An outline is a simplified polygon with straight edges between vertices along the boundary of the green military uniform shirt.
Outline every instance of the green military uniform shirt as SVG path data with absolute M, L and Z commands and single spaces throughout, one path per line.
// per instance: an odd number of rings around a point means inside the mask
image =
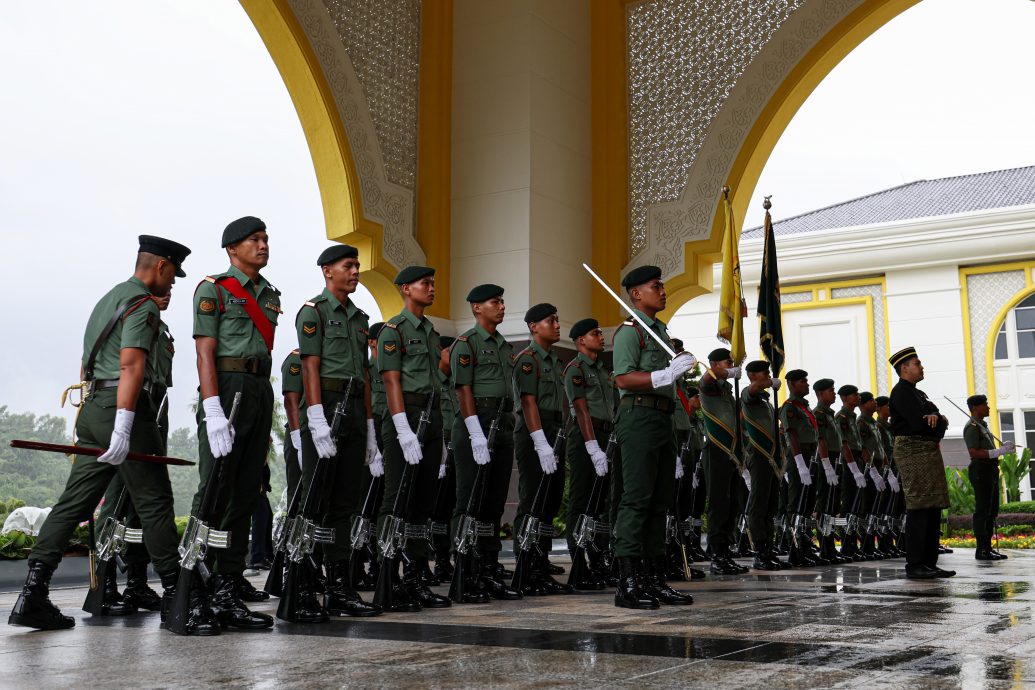
M 623 322 L 615 333 L 613 353 L 614 372 L 616 377 L 632 372 L 652 372 L 667 368 L 671 359 L 652 337 L 641 332 L 641 327 L 633 318 Z M 671 348 L 672 346 L 665 323 L 657 319 L 652 319 L 638 309 L 633 311 Z M 663 397 L 675 397 L 674 388 L 670 385 L 646 393 Z M 645 392 L 620 389 L 620 397 L 628 394 L 639 395 Z
M 876 421 L 872 417 L 861 416 L 858 421 L 859 434 L 863 448 L 869 451 L 873 462 L 877 465 L 882 465 L 885 459 L 884 451 Z
M 168 326 L 164 321 L 160 321 L 158 337 L 153 351 L 154 355 L 147 360 L 151 374 L 147 377 L 166 388 L 172 387 L 172 366 L 175 353 L 174 339 L 169 330 Z
M 688 417 L 689 425 L 688 435 L 689 443 L 689 449 L 693 455 L 699 454 L 704 448 L 706 440 L 704 426 L 703 422 L 698 414 L 694 414 Z
M 320 356 L 320 378 L 348 379 L 353 378 L 363 380 L 368 364 L 369 317 L 350 300 L 344 306 L 326 287 L 320 295 L 306 302 L 296 316 L 295 324 L 301 357 Z
M 158 305 L 150 298 L 150 292 L 143 282 L 134 276 L 126 281 L 117 285 L 101 298 L 91 313 L 84 334 L 82 363 L 84 367 L 99 336 L 114 314 L 125 304 L 135 302 L 141 297 L 148 297 L 137 306 L 130 308 L 116 324 L 99 350 L 93 366 L 93 380 L 111 380 L 120 378 L 120 353 L 122 348 L 138 348 L 148 352 L 149 357 L 153 355 L 161 320 Z M 152 379 L 153 364 L 148 366 L 147 378 Z
M 370 370 L 371 390 L 371 403 L 373 415 L 382 416 L 388 414 L 387 401 L 387 397 L 383 379 L 381 376 L 378 365 L 378 359 L 375 357 L 371 364 Z
M 441 356 L 440 337 L 427 317 L 419 318 L 404 308 L 401 313 L 386 322 L 379 335 L 377 364 L 380 372 L 400 371 L 403 393 L 432 394 L 438 387 L 438 362 Z
M 295 349 L 290 352 L 283 362 L 281 369 L 282 394 L 293 393 L 304 393 L 302 369 L 302 364 L 299 350 Z
M 727 380 L 719 380 L 707 375 L 701 380 L 700 391 L 700 397 L 703 411 L 705 418 L 704 423 L 708 442 L 721 448 L 729 454 L 733 453 L 736 433 L 736 404 L 733 393 L 733 385 Z
M 891 431 L 890 422 L 878 418 L 877 423 L 885 456 L 891 461 L 892 467 L 894 467 L 894 457 L 893 452 L 894 438 Z
M 843 443 L 839 425 L 836 420 L 834 411 L 828 406 L 820 403 L 812 410 L 817 423 L 819 438 L 825 440 L 829 455 L 840 455 Z
M 513 347 L 498 331 L 491 336 L 480 324 L 455 339 L 450 359 L 455 386 L 467 385 L 472 387 L 474 398 L 496 398 L 511 397 L 511 379 L 513 367 Z
M 818 420 L 812 417 L 806 400 L 799 396 L 791 395 L 781 407 L 780 414 L 781 422 L 785 431 L 794 430 L 800 445 L 815 445 L 818 441 Z
M 614 386 L 600 358 L 595 361 L 580 352 L 567 366 L 563 373 L 564 387 L 569 401 L 572 405 L 576 399 L 585 399 L 590 417 L 599 422 L 610 423 L 614 417 L 615 393 Z M 570 407 L 573 415 L 575 409 Z
M 846 443 L 853 454 L 853 459 L 860 463 L 862 459 L 859 454 L 863 449 L 862 439 L 861 439 L 857 422 L 857 416 L 855 412 L 850 410 L 846 407 L 842 407 L 837 413 L 835 417 L 843 443 Z
M 459 413 L 459 403 L 452 377 L 448 376 L 439 369 L 438 377 L 440 396 L 440 409 L 443 420 L 443 430 L 447 435 L 452 427 Z
M 255 357 L 261 359 L 270 359 L 271 354 L 258 330 L 245 310 L 243 303 L 224 288 L 217 288 L 214 281 L 225 276 L 235 277 L 261 308 L 275 331 L 279 316 L 282 312 L 280 304 L 280 292 L 261 275 L 254 282 L 236 267 L 232 266 L 224 273 L 208 277 L 197 287 L 194 297 L 194 337 L 212 337 L 218 340 L 216 357 Z
M 545 427 L 551 414 L 561 414 L 564 404 L 562 393 L 562 376 L 563 372 L 560 361 L 553 353 L 545 350 L 533 340 L 514 360 L 514 387 L 515 407 L 519 412 L 516 429 L 525 429 L 525 422 L 521 404 L 522 395 L 531 395 L 535 397 L 543 426 Z
M 964 426 L 963 438 L 968 448 L 977 449 L 992 450 L 996 448 L 995 442 L 985 422 L 972 419 Z
M 741 407 L 744 423 L 742 430 L 747 456 L 752 457 L 758 454 L 770 457 L 776 457 L 777 444 L 774 435 L 775 410 L 770 402 L 770 396 L 767 390 L 763 389 L 756 395 L 752 394 L 749 386 L 740 393 L 743 403 Z

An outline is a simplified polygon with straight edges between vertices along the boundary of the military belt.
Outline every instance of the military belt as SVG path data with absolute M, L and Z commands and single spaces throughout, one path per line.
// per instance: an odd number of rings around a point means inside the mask
M 475 405 L 476 409 L 490 409 L 494 411 L 498 409 L 502 400 L 504 402 L 503 409 L 504 413 L 513 411 L 513 400 L 509 397 L 504 398 L 498 397 L 475 397 Z
M 595 429 L 599 429 L 605 433 L 610 433 L 614 429 L 614 425 L 611 421 L 607 420 L 603 420 L 596 418 L 591 418 L 592 423 Z
M 348 378 L 335 378 L 321 377 L 320 382 L 321 390 L 332 392 L 343 393 L 347 390 L 350 390 L 349 398 L 355 398 L 362 397 L 364 389 L 364 381 L 358 377 Z
M 272 360 L 263 358 L 253 357 L 220 357 L 216 359 L 216 370 L 220 372 L 235 373 L 245 373 L 260 376 L 269 377 L 272 369 Z
M 552 422 L 560 425 L 564 420 L 564 416 L 562 412 L 558 411 L 546 410 L 540 409 L 539 412 L 540 420 L 544 422 Z
M 645 407 L 658 410 L 665 413 L 672 414 L 675 408 L 675 400 L 671 398 L 665 398 L 660 396 L 643 394 L 636 394 L 634 395 L 626 395 L 621 400 L 620 405 L 624 407 Z
M 405 405 L 416 406 L 426 406 L 432 394 L 420 393 L 409 393 L 403 392 L 403 400 Z
M 99 379 L 93 381 L 93 390 L 96 391 L 117 388 L 121 379 L 116 378 L 114 379 L 101 380 Z M 150 393 L 152 389 L 152 382 L 148 381 L 144 381 L 141 388 L 144 391 Z

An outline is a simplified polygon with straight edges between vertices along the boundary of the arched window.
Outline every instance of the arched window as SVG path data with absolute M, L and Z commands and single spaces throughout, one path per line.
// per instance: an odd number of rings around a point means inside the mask
M 996 339 L 994 357 L 997 363 L 1006 360 L 1035 358 L 1035 294 L 1032 294 L 1017 305 L 1008 315 L 1001 327 Z
M 1007 315 L 996 337 L 994 352 L 994 366 L 1000 429 L 1004 441 L 1013 440 L 1019 445 L 1028 446 L 1035 444 L 1035 390 L 1031 387 L 1035 381 L 1035 292 L 1017 304 Z

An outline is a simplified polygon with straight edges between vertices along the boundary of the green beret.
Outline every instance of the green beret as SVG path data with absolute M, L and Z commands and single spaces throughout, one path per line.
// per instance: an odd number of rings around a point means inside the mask
M 598 328 L 599 328 L 599 322 L 595 319 L 591 318 L 587 318 L 576 322 L 571 328 L 569 333 L 569 337 L 574 340 L 585 335 Z
M 871 392 L 865 391 L 860 394 L 860 404 L 865 404 L 869 402 L 874 400 L 874 397 Z
M 436 269 L 424 266 L 410 266 L 401 270 L 395 278 L 394 283 L 399 286 L 411 283 L 428 276 L 433 276 Z
M 694 387 L 688 387 L 686 390 L 686 395 L 688 399 L 699 396 L 699 390 Z
M 834 379 L 824 378 L 818 380 L 812 385 L 813 391 L 817 392 L 834 388 Z
M 887 396 L 877 396 L 875 399 L 878 407 L 882 407 L 890 403 L 890 398 Z
M 646 265 L 635 268 L 631 271 L 622 279 L 621 283 L 622 287 L 631 288 L 644 284 L 652 280 L 660 278 L 662 274 L 660 267 L 650 265 Z
M 187 276 L 182 269 L 182 263 L 191 252 L 189 248 L 179 243 L 156 236 L 141 235 L 138 237 L 139 247 L 138 252 L 142 252 L 152 254 L 168 260 L 176 267 L 175 276 L 182 278 Z
M 785 374 L 785 379 L 789 382 L 798 381 L 802 380 L 807 379 L 808 375 L 807 371 L 800 369 L 796 369 L 790 371 Z
M 854 394 L 860 392 L 856 386 L 849 384 L 845 384 L 838 389 L 837 393 L 841 396 L 846 396 Z
M 756 360 L 746 364 L 745 371 L 748 373 L 758 373 L 768 371 L 771 365 L 765 360 Z
M 376 322 L 369 327 L 369 334 L 368 339 L 372 340 L 376 340 L 378 338 L 379 334 L 386 324 L 383 322 Z
M 892 355 L 889 359 L 891 366 L 896 368 L 901 364 L 909 360 L 918 356 L 914 347 L 906 347 Z
M 465 300 L 470 303 L 478 303 L 487 301 L 500 296 L 504 294 L 504 288 L 493 284 L 482 284 L 471 289 Z
M 255 232 L 267 230 L 265 223 L 258 218 L 251 216 L 245 216 L 234 221 L 227 225 L 222 234 L 222 242 L 221 247 L 226 248 L 226 247 L 237 243 L 245 239 Z
M 455 338 L 451 336 L 439 336 L 439 346 L 443 349 L 448 349 L 455 342 Z
M 324 250 L 319 256 L 317 263 L 318 266 L 324 266 L 346 258 L 358 259 L 358 249 L 352 246 L 345 244 L 336 244 Z
M 974 408 L 981 405 L 987 404 L 987 396 L 982 394 L 977 394 L 971 396 L 967 398 L 967 404 L 970 409 Z
M 728 360 L 732 358 L 730 350 L 726 348 L 718 348 L 709 353 L 708 358 L 709 362 L 719 362 Z
M 526 313 L 524 320 L 527 323 L 533 323 L 541 321 L 557 313 L 557 308 L 549 303 L 541 303 L 531 307 Z

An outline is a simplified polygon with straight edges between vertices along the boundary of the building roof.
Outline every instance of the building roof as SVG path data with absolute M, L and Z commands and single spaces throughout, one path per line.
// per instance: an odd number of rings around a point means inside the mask
M 777 235 L 790 235 L 832 229 L 964 213 L 974 211 L 1025 205 L 1035 203 L 1035 166 L 1024 167 L 930 180 L 919 180 L 788 218 L 774 221 L 774 230 Z M 744 230 L 743 239 L 761 238 L 762 226 Z

